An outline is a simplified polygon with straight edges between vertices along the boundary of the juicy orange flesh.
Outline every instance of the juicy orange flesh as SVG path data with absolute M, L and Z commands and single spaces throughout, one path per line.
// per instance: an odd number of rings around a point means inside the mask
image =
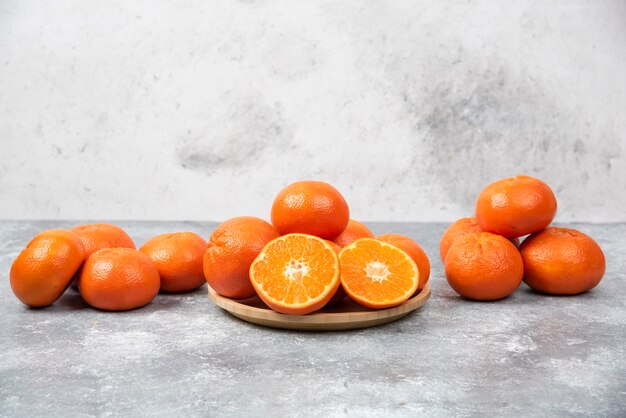
M 342 280 L 353 294 L 374 303 L 380 303 L 398 300 L 415 291 L 418 278 L 415 266 L 408 260 L 406 255 L 397 248 L 379 243 L 373 240 L 361 240 L 356 247 L 345 250 L 341 255 L 340 263 Z
M 336 260 L 333 250 L 316 239 L 303 236 L 287 236 L 270 244 L 263 250 L 263 257 L 254 264 L 254 271 L 252 279 L 261 286 L 263 293 L 275 301 L 290 305 L 298 305 L 321 296 L 326 288 L 331 285 L 337 274 Z

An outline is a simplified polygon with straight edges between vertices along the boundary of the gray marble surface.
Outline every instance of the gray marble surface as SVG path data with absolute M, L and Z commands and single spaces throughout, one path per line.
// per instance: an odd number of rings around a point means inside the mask
M 375 233 L 392 232 L 406 233 L 421 242 L 433 264 L 431 300 L 421 309 L 395 323 L 364 330 L 330 333 L 287 332 L 250 325 L 213 306 L 206 297 L 206 287 L 184 295 L 160 295 L 146 308 L 120 313 L 107 313 L 88 308 L 72 289 L 51 307 L 34 311 L 21 305 L 9 290 L 8 275 L 12 260 L 33 235 L 43 229 L 76 224 L 61 222 L 25 222 L 0 221 L 0 416 L 323 416 L 559 416 L 624 416 L 626 412 L 626 285 L 626 224 L 574 226 L 596 238 L 607 255 L 607 274 L 594 291 L 575 297 L 553 297 L 536 294 L 524 285 L 512 296 L 499 302 L 479 303 L 460 299 L 446 283 L 436 247 L 445 224 L 370 224 Z M 139 244 L 155 234 L 169 231 L 188 230 L 208 236 L 215 223 L 120 222 Z

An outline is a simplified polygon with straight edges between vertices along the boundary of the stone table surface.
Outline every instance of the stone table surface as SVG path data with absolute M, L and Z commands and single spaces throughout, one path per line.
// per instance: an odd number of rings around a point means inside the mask
M 607 273 L 597 289 L 576 297 L 554 297 L 534 293 L 524 284 L 510 297 L 497 302 L 481 303 L 460 299 L 446 283 L 438 255 L 438 241 L 445 224 L 370 223 L 374 233 L 400 232 L 415 238 L 429 254 L 432 265 L 432 297 L 423 308 L 394 323 L 368 329 L 339 332 L 298 332 L 268 329 L 242 322 L 210 303 L 205 288 L 181 295 L 159 295 L 149 306 L 128 312 L 108 313 L 87 307 L 76 291 L 70 290 L 50 308 L 33 310 L 21 305 L 11 292 L 8 277 L 12 260 L 37 232 L 54 227 L 70 227 L 77 222 L 0 221 L 0 416 L 320 416 L 556 416 L 622 416 L 626 415 L 626 224 L 573 225 L 596 239 L 607 255 Z M 215 223 L 147 222 L 119 222 L 139 244 L 157 233 L 188 230 L 208 237 Z

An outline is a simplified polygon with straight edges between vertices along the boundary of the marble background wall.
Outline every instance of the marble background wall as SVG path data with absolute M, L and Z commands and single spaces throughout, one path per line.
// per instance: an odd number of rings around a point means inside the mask
M 336 185 L 351 203 L 353 217 L 364 220 L 411 221 L 447 221 L 472 212 L 474 197 L 485 184 L 500 177 L 525 173 L 543 178 L 558 192 L 560 221 L 626 221 L 626 1 L 350 1 L 139 1 L 0 0 L 0 218 L 220 220 L 243 213 L 267 217 L 274 194 L 285 184 L 303 178 L 323 179 Z

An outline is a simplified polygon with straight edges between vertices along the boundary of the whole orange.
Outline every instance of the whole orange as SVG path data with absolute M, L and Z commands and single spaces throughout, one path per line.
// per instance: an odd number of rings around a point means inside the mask
M 79 236 L 85 247 L 87 257 L 96 251 L 105 248 L 114 248 L 118 247 L 135 249 L 136 247 L 131 237 L 120 227 L 110 224 L 88 224 L 75 227 L 71 230 Z
M 581 232 L 573 229 L 556 227 L 550 227 L 526 238 L 520 247 L 520 251 L 524 264 L 524 281 L 532 288 L 543 293 L 570 295 L 585 292 L 595 287 L 601 280 L 605 272 L 606 263 L 604 254 L 599 246 L 592 238 Z
M 204 276 L 209 285 L 219 294 L 226 297 L 238 299 L 248 298 L 256 294 L 249 277 L 250 265 L 268 242 L 280 236 L 274 227 L 262 219 L 254 217 L 237 217 L 226 221 L 218 226 L 211 235 L 203 260 Z
M 546 228 L 552 222 L 557 210 L 557 203 L 554 193 L 547 184 L 540 180 L 529 176 L 517 176 L 512 178 L 501 179 L 487 186 L 479 195 L 476 205 L 476 219 L 482 230 L 498 234 L 507 237 L 517 237 L 537 232 Z
M 483 231 L 478 224 L 475 217 L 464 217 L 466 218 L 461 218 L 454 222 L 446 229 L 441 238 L 440 243 L 440 257 L 442 261 L 445 261 L 445 257 L 449 248 L 454 242 L 458 238 L 472 232 L 483 232 Z M 519 240 L 517 237 L 508 239 L 517 247 L 519 246 Z
M 374 235 L 369 228 L 362 223 L 350 218 L 347 226 L 342 233 L 337 236 L 333 241 L 334 242 L 342 247 L 348 245 L 357 239 L 362 238 L 373 238 Z
M 42 307 L 50 305 L 56 301 L 68 287 L 74 275 L 78 270 L 85 259 L 85 249 L 79 237 L 70 231 L 61 229 L 53 229 L 42 232 L 34 237 L 23 251 L 15 258 L 10 271 L 10 285 L 17 298 L 23 303 L 32 307 Z
M 461 218 L 454 222 L 446 229 L 441 238 L 440 243 L 440 257 L 443 262 L 447 253 L 447 252 L 456 239 L 473 232 L 483 232 L 474 217 L 464 217 L 466 218 Z
M 125 248 L 106 248 L 94 252 L 86 261 L 80 273 L 78 282 L 80 294 L 87 303 L 93 307 L 104 310 L 113 311 L 122 311 L 141 307 L 152 301 L 158 293 L 160 285 L 159 272 L 152 260 L 145 254 L 137 250 Z
M 477 300 L 495 300 L 503 298 L 514 292 L 519 286 L 522 280 L 524 269 L 521 256 L 517 248 L 508 240 L 501 236 L 486 232 L 474 232 L 458 238 L 449 249 L 444 264 L 446 277 L 450 285 L 456 292 L 465 297 Z
M 135 249 L 136 247 L 131 237 L 121 228 L 115 225 L 109 224 L 87 224 L 74 227 L 70 230 L 79 236 L 85 248 L 87 258 L 93 253 L 98 250 L 106 248 L 114 248 L 118 247 Z M 77 288 L 77 276 L 71 285 Z
M 419 279 L 418 290 L 422 290 L 430 278 L 430 265 L 429 258 L 419 244 L 410 238 L 400 234 L 384 234 L 376 237 L 376 239 L 388 243 L 406 252 L 413 260 L 418 267 L 419 275 Z
M 279 192 L 272 205 L 271 214 L 272 223 L 281 235 L 292 233 L 302 233 L 332 240 L 344 231 L 349 221 L 349 209 L 345 200 L 339 191 L 329 184 L 321 181 L 300 181 L 289 185 Z
M 154 237 L 144 243 L 140 251 L 150 257 L 158 269 L 160 277 L 160 290 L 167 292 L 183 292 L 195 289 L 206 283 L 203 271 L 203 257 L 207 249 L 207 242 L 197 234 L 190 232 L 176 232 L 178 233 L 163 234 Z

